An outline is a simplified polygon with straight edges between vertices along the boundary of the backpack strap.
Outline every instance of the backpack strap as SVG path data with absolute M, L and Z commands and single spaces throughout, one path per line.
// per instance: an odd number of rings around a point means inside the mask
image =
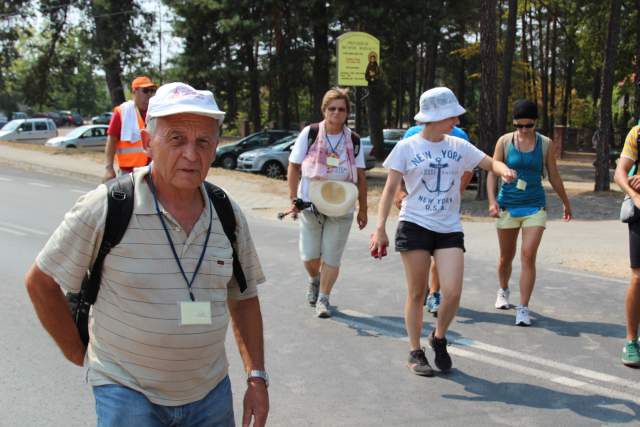
M 315 142 L 317 138 L 317 136 L 319 132 L 319 123 L 312 123 L 309 127 L 307 153 L 307 155 L 311 148 L 311 147 Z
M 236 247 L 236 218 L 230 201 L 226 193 L 220 188 L 206 181 L 204 183 L 207 192 L 211 200 L 222 225 L 225 234 L 231 243 L 233 251 L 233 274 L 239 286 L 241 293 L 247 289 L 247 284 L 245 276 L 238 258 Z
M 88 326 L 89 307 L 95 303 L 99 291 L 104 260 L 112 248 L 118 245 L 126 231 L 133 211 L 134 203 L 134 181 L 133 174 L 127 174 L 116 178 L 106 183 L 107 189 L 107 210 L 104 233 L 100 245 L 96 259 L 82 281 L 75 321 L 81 338 L 86 347 L 89 341 Z
M 314 123 L 309 126 L 308 142 L 307 149 L 307 154 L 315 142 L 317 138 L 319 131 L 319 123 Z M 353 131 L 351 133 L 351 137 L 354 148 L 354 157 L 358 156 L 360 149 L 360 135 Z
M 539 139 L 542 145 L 542 167 L 541 174 L 543 178 L 546 178 L 545 170 L 547 167 L 547 161 L 549 150 L 550 143 L 548 139 L 537 133 L 536 134 L 537 139 Z

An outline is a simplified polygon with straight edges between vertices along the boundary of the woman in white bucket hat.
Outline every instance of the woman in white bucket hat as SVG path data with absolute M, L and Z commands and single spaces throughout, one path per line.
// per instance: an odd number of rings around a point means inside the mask
M 299 245 L 300 255 L 309 277 L 307 300 L 310 306 L 315 306 L 317 317 L 326 318 L 331 316 L 329 297 L 338 276 L 342 256 L 353 221 L 356 196 L 358 200 L 357 222 L 361 230 L 367 225 L 367 190 L 365 172 L 364 150 L 359 150 L 359 137 L 345 125 L 349 111 L 349 99 L 345 90 L 335 88 L 328 91 L 323 97 L 321 108 L 324 118 L 322 122 L 306 127 L 301 131 L 289 157 L 288 178 L 289 194 L 292 201 L 291 211 L 300 215 L 300 238 Z M 313 203 L 317 211 L 308 208 L 300 212 L 294 203 L 297 199 Z
M 405 323 L 410 342 L 409 369 L 417 375 L 432 376 L 434 372 L 428 362 L 420 343 L 423 320 L 423 305 L 431 256 L 433 255 L 438 265 L 442 297 L 436 327 L 429 336 L 429 344 L 434 350 L 436 367 L 442 371 L 447 371 L 453 366 L 447 350 L 446 332 L 458 309 L 463 281 L 464 257 L 464 238 L 460 217 L 460 179 L 464 172 L 478 166 L 510 181 L 514 179 L 516 173 L 500 162 L 494 161 L 479 149 L 463 139 L 448 135 L 452 128 L 459 123 L 458 116 L 465 112 L 452 91 L 444 86 L 427 90 L 420 98 L 420 109 L 414 120 L 429 124 L 420 133 L 398 142 L 383 164 L 389 171 L 379 206 L 377 227 L 369 245 L 373 254 L 382 254 L 389 241 L 385 227 L 391 204 L 400 183 L 403 178 L 408 194 L 402 202 L 396 234 L 395 249 L 401 253 L 408 290 L 405 306 Z

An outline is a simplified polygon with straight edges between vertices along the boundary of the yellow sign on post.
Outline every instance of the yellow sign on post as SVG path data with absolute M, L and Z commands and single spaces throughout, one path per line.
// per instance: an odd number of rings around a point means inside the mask
M 338 86 L 368 86 L 369 82 L 379 80 L 381 71 L 380 66 L 380 44 L 378 39 L 367 33 L 361 32 L 348 32 L 338 37 L 337 44 Z

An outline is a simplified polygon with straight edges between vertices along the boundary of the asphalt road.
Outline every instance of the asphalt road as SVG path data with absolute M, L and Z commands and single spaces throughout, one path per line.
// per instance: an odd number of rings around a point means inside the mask
M 448 336 L 455 369 L 449 374 L 424 379 L 410 374 L 406 368 L 407 346 L 402 317 L 405 288 L 399 257 L 394 253 L 380 262 L 367 256 L 368 232 L 353 231 L 345 254 L 343 271 L 332 297 L 337 314 L 330 320 L 317 319 L 305 304 L 305 278 L 297 254 L 297 224 L 260 219 L 247 212 L 268 281 L 260 289 L 264 317 L 267 365 L 272 380 L 270 426 L 408 426 L 431 425 L 463 426 L 506 425 L 539 426 L 640 425 L 640 371 L 622 367 L 619 358 L 624 335 L 623 301 L 625 282 L 576 272 L 539 268 L 537 286 L 531 306 L 535 326 L 524 328 L 513 327 L 514 311 L 494 311 L 496 253 L 467 253 L 462 306 Z M 85 382 L 85 370 L 68 364 L 40 326 L 23 288 L 23 276 L 44 243 L 78 196 L 94 186 L 89 183 L 3 167 L 0 171 L 0 281 L 5 308 L 0 311 L 3 338 L 0 342 L 0 426 L 84 426 L 96 424 L 91 389 Z M 236 416 L 240 420 L 244 375 L 233 339 L 229 336 L 228 343 Z M 467 235 L 475 248 L 484 239 L 494 239 L 494 235 Z M 425 317 L 425 336 L 433 325 L 433 317 Z M 511 301 L 517 301 L 517 290 L 513 287 Z M 542 244 L 553 244 L 549 234 Z

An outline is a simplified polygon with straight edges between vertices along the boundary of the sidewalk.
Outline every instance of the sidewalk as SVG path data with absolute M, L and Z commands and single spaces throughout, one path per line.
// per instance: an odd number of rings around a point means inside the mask
M 562 268 L 619 278 L 623 284 L 629 276 L 628 257 L 628 238 L 626 226 L 616 220 L 574 220 L 568 223 L 552 218 L 549 223 L 538 254 L 538 264 L 548 267 Z M 30 147 L 21 147 L 14 144 L 0 143 L 0 167 L 4 165 L 41 172 L 76 177 L 86 181 L 98 184 L 103 173 L 100 153 L 86 153 L 74 152 L 70 155 L 60 150 L 34 149 Z M 262 176 L 217 168 L 209 170 L 208 179 L 225 189 L 243 208 L 248 215 L 254 215 L 275 220 L 277 212 L 286 209 L 289 204 L 286 181 L 275 181 Z M 468 256 L 486 258 L 492 263 L 497 262 L 498 245 L 493 221 L 480 217 L 472 217 L 464 221 L 466 247 Z M 381 188 L 371 187 L 369 224 L 364 232 L 371 233 L 375 225 L 375 207 Z M 550 197 L 550 217 L 556 218 L 554 203 Z M 512 283 L 516 283 L 518 263 L 516 259 Z M 389 235 L 393 238 L 393 230 L 390 224 L 387 229 Z M 610 199 L 602 199 L 601 203 L 611 204 Z M 465 197 L 463 212 L 468 202 Z

